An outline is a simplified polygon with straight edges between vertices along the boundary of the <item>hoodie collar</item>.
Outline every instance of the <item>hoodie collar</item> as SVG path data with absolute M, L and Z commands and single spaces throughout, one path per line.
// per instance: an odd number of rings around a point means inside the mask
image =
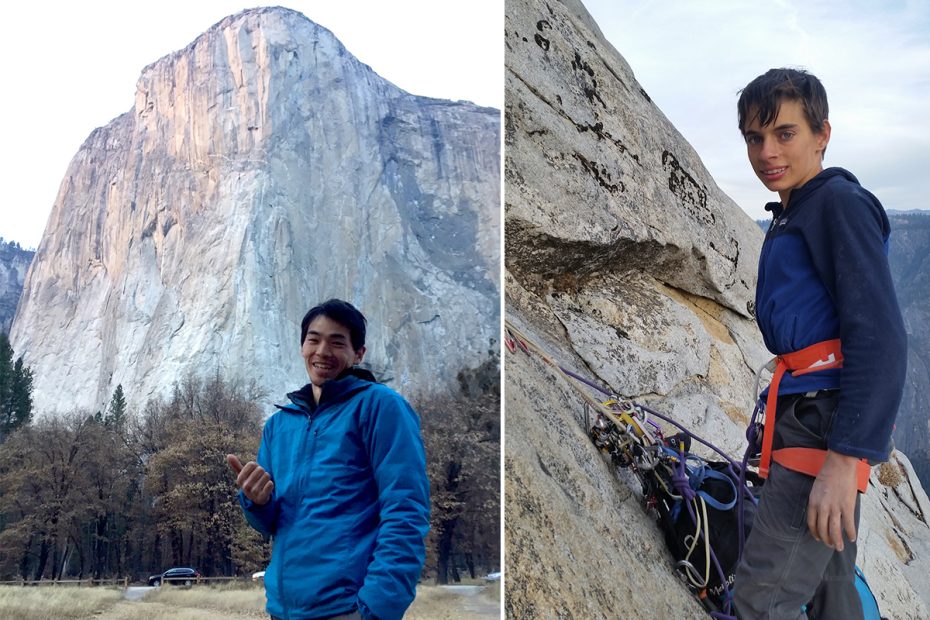
M 319 404 L 314 401 L 312 390 L 312 384 L 308 383 L 300 389 L 286 395 L 293 405 L 275 405 L 281 409 L 296 412 L 294 406 L 302 413 L 312 413 L 322 405 L 346 399 L 356 393 L 368 388 L 370 384 L 377 382 L 373 374 L 364 368 L 351 367 L 342 372 L 337 378 L 324 382 Z
M 842 177 L 851 182 L 859 186 L 859 181 L 851 172 L 839 167 L 831 167 L 823 170 L 802 186 L 792 191 L 789 205 L 794 211 L 810 194 L 835 177 Z M 785 209 L 781 202 L 770 202 L 765 205 L 765 210 L 773 213 L 773 219 L 779 218 Z

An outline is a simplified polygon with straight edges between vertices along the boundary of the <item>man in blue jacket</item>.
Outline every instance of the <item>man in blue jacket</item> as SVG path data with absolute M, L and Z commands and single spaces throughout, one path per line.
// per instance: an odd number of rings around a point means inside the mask
M 867 484 L 868 466 L 888 459 L 891 434 L 902 393 L 906 363 L 906 336 L 887 261 L 889 222 L 880 202 L 846 170 L 821 166 L 831 132 L 825 89 L 813 74 L 794 69 L 773 69 L 752 81 L 742 92 L 738 104 L 739 122 L 753 170 L 765 186 L 781 199 L 766 206 L 774 215 L 761 252 L 756 295 L 756 318 L 766 345 L 780 359 L 766 409 L 766 424 L 774 420 L 763 441 L 761 472 L 768 475 L 749 539 L 736 574 L 734 602 L 741 619 L 863 618 L 854 580 L 859 504 L 858 492 Z
M 234 454 L 226 457 L 237 476 L 241 504 L 248 522 L 258 531 L 274 538 L 272 556 L 265 578 L 267 609 L 272 618 L 291 620 L 400 620 L 415 596 L 415 587 L 425 559 L 424 539 L 429 527 L 429 490 L 418 417 L 406 401 L 390 388 L 376 383 L 370 372 L 354 367 L 363 360 L 366 328 L 364 316 L 348 302 L 333 299 L 311 309 L 301 323 L 301 349 L 310 383 L 287 396 L 291 401 L 267 420 L 256 461 L 243 465 Z

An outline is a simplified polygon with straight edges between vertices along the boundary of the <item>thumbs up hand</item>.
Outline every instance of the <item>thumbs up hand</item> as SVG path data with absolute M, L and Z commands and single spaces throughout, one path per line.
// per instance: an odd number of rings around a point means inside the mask
M 237 476 L 236 483 L 247 498 L 257 505 L 264 505 L 269 501 L 274 487 L 274 483 L 267 472 L 253 460 L 243 465 L 237 456 L 232 454 L 226 454 L 226 461 Z

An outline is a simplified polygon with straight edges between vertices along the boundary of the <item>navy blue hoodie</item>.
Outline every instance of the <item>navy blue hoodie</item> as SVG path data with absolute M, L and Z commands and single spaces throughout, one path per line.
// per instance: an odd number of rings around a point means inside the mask
M 887 261 L 890 226 L 881 203 L 849 172 L 840 168 L 828 168 L 798 189 L 792 190 L 787 210 L 779 202 L 766 205 L 774 217 L 761 251 L 756 294 L 756 317 L 767 348 L 775 354 L 790 353 L 824 340 L 840 338 L 844 360 L 843 369 L 827 370 L 793 377 L 786 373 L 779 389 L 779 396 L 823 389 L 840 389 L 839 405 L 827 446 L 836 452 L 882 462 L 888 458 L 891 434 L 902 394 L 906 367 L 906 335 Z

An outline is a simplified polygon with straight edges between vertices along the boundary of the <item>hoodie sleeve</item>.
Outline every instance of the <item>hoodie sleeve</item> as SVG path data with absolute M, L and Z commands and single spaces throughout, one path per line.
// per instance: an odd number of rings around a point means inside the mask
M 277 497 L 277 488 L 275 488 L 268 502 L 263 505 L 256 504 L 247 498 L 240 489 L 238 495 L 239 501 L 247 521 L 252 527 L 265 536 L 271 536 L 275 535 L 279 503 Z M 275 480 L 269 456 L 271 441 L 273 435 L 272 424 L 273 416 L 265 424 L 256 462 Z
M 840 398 L 835 421 L 828 437 L 828 447 L 833 451 L 877 462 L 887 460 L 891 434 L 902 395 L 906 369 L 907 349 L 906 334 L 887 260 L 887 242 L 890 232 L 888 219 L 876 198 L 858 185 L 843 184 L 828 195 L 815 225 L 806 231 L 806 240 L 819 276 L 833 298 L 837 311 L 844 361 L 840 381 Z
M 403 398 L 388 388 L 379 388 L 362 429 L 379 495 L 380 525 L 374 549 L 364 582 L 358 594 L 360 611 L 364 617 L 382 620 L 400 620 L 415 597 L 417 584 L 425 558 L 425 537 L 429 528 L 430 501 L 424 449 L 421 437 L 418 416 Z

